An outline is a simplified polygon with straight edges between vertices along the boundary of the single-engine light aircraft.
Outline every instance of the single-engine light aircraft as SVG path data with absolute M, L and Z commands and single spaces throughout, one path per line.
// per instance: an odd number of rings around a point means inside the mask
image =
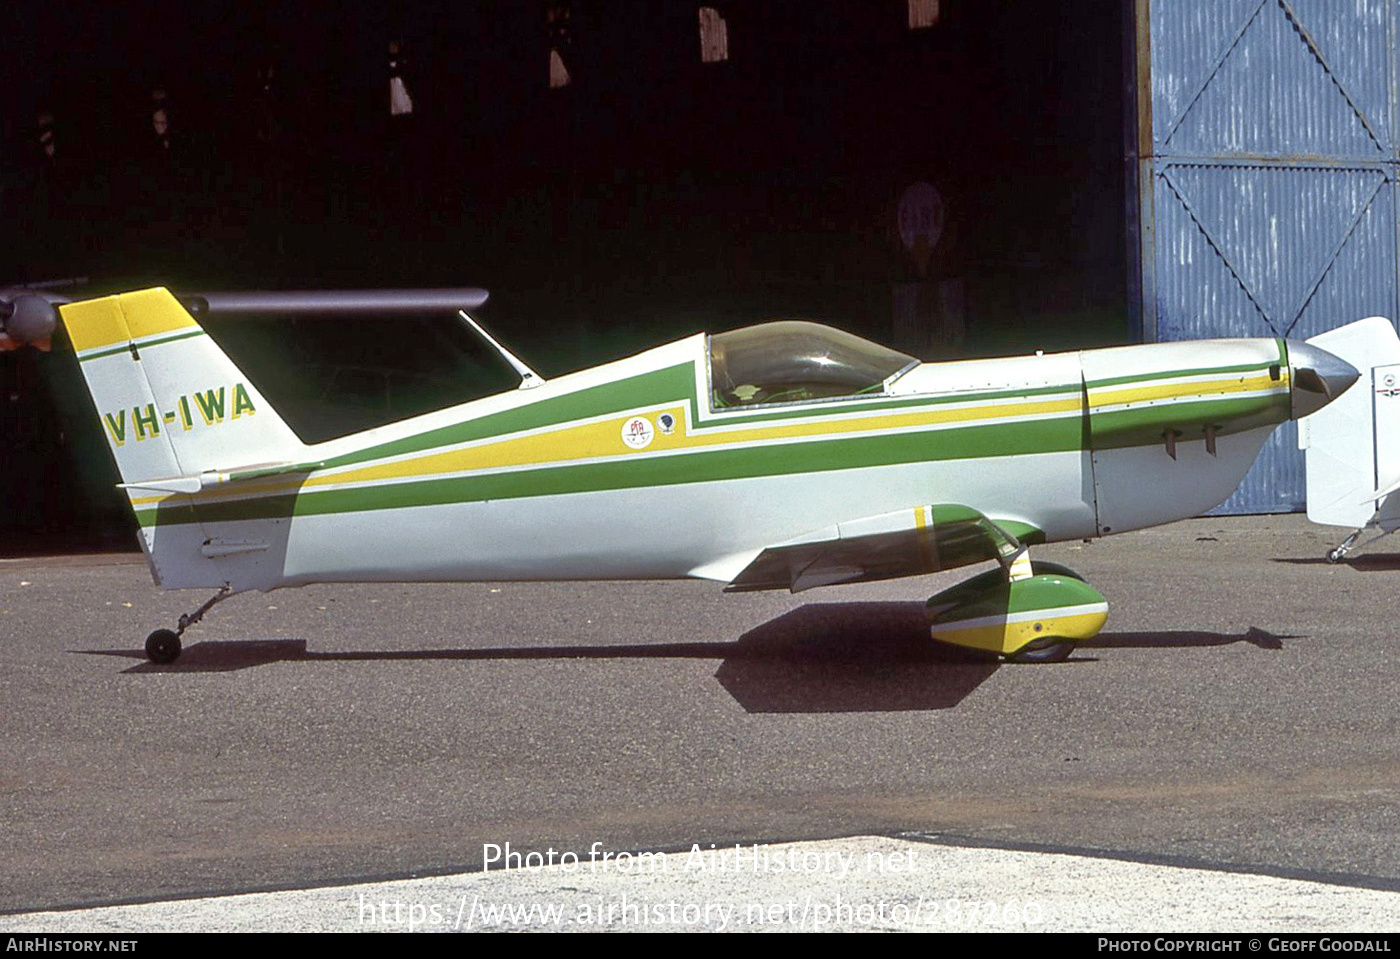
M 195 319 L 205 310 L 306 311 L 448 307 L 465 313 L 487 299 L 483 290 L 213 295 L 183 299 L 158 288 L 57 305 L 139 524 L 141 541 L 158 586 L 218 589 L 212 600 L 146 640 L 149 659 L 165 664 L 179 656 L 181 633 L 229 594 L 323 582 L 569 580 L 699 578 L 724 583 L 728 591 L 807 588 L 930 573 L 993 559 L 1000 565 L 928 600 L 931 638 L 1021 661 L 1056 661 L 1099 631 L 1108 613 L 1103 595 L 1065 567 L 1029 559 L 1034 544 L 1102 536 L 1199 515 L 1230 496 L 1276 425 L 1317 411 L 1358 379 L 1357 370 L 1321 347 L 1278 338 L 1148 344 L 1009 358 L 927 363 L 837 329 L 804 320 L 772 322 L 712 335 L 698 334 L 599 366 L 545 381 L 476 327 L 522 378 L 518 389 L 323 442 L 305 444 Z M 29 294 L 10 305 L 14 341 L 45 337 L 47 301 Z

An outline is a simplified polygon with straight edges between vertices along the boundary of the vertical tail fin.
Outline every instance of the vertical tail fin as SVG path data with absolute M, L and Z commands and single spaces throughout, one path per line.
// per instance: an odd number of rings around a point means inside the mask
M 171 492 L 197 492 L 201 475 L 296 461 L 303 458 L 305 447 L 243 373 L 167 290 L 159 288 L 64 305 L 60 310 L 124 484 L 133 486 L 150 483 Z
M 227 586 L 234 590 L 273 588 L 281 583 L 289 526 L 285 517 L 295 496 L 274 498 L 273 514 L 227 515 L 229 496 L 236 500 L 258 484 L 240 482 L 268 474 L 307 473 L 316 464 L 305 464 L 306 448 L 242 372 L 167 290 L 154 289 L 64 305 L 60 310 L 141 531 L 141 540 L 157 584 L 170 588 Z

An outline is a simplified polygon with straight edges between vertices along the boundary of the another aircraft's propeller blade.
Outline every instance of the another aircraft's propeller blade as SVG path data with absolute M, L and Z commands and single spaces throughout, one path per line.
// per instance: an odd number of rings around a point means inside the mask
M 57 312 L 53 303 L 45 296 L 33 293 L 20 293 L 7 301 L 0 299 L 0 348 L 13 349 L 27 344 L 47 352 L 51 337 L 57 325 Z
M 488 298 L 488 291 L 478 288 L 456 288 L 452 289 L 418 289 L 250 292 L 212 292 L 180 297 L 197 317 L 207 311 L 252 314 L 289 314 L 296 315 L 409 312 L 439 310 L 449 312 L 480 307 Z

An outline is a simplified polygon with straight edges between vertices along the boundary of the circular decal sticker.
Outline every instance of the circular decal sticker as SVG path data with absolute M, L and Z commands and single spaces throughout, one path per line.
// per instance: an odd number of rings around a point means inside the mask
M 669 413 L 663 413 L 658 418 L 658 422 L 661 432 L 666 435 L 672 434 L 675 429 L 675 419 L 673 415 Z
M 654 429 L 650 421 L 644 417 L 633 417 L 623 424 L 621 435 L 625 444 L 634 449 L 642 449 L 650 445 L 654 437 Z

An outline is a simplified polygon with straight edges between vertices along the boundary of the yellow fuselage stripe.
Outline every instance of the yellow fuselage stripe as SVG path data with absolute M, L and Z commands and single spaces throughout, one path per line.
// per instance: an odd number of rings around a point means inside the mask
M 418 477 L 527 466 L 562 464 L 580 460 L 624 456 L 633 453 L 621 441 L 621 425 L 631 417 L 620 416 L 592 423 L 562 426 L 540 433 L 485 442 L 479 445 L 338 472 L 317 475 L 300 484 L 281 481 L 239 484 L 237 495 L 259 494 L 332 485 L 410 479 Z M 652 418 L 663 412 L 671 413 L 677 424 L 674 434 L 656 433 L 653 442 L 640 452 L 651 453 L 729 445 L 743 445 L 785 439 L 833 436 L 1000 418 L 1077 413 L 1082 406 L 1078 397 L 1036 402 L 957 409 L 923 410 L 917 412 L 876 414 L 848 419 L 688 433 L 684 407 L 647 411 Z M 207 491 L 204 496 L 235 493 L 227 489 Z M 147 505 L 161 498 L 133 500 L 134 505 Z
M 206 491 L 199 497 L 263 495 L 333 485 L 374 482 L 624 456 L 633 453 L 621 441 L 621 424 L 630 417 L 618 417 L 580 425 L 567 425 L 534 434 L 487 441 L 483 444 L 310 477 L 301 483 L 280 479 Z M 688 430 L 684 407 L 648 413 L 671 412 L 677 424 L 674 434 L 656 433 L 653 442 L 640 452 L 651 453 L 729 445 L 735 446 L 780 440 L 810 438 L 1034 416 L 1049 416 L 1079 413 L 1082 400 L 1076 395 L 1057 399 L 898 413 L 878 413 L 852 418 L 744 428 L 702 428 L 695 433 Z M 1152 400 L 1202 398 L 1287 387 L 1266 376 L 1128 387 L 1091 391 L 1092 408 Z M 137 507 L 158 502 L 166 497 L 143 497 L 132 501 Z
M 1096 409 L 1103 407 L 1164 399 L 1176 399 L 1276 390 L 1282 392 L 1288 388 L 1287 376 L 1276 380 L 1267 375 L 1249 377 L 1192 382 L 1167 383 L 1144 386 L 1136 385 L 1108 388 L 1089 388 L 1089 408 Z

